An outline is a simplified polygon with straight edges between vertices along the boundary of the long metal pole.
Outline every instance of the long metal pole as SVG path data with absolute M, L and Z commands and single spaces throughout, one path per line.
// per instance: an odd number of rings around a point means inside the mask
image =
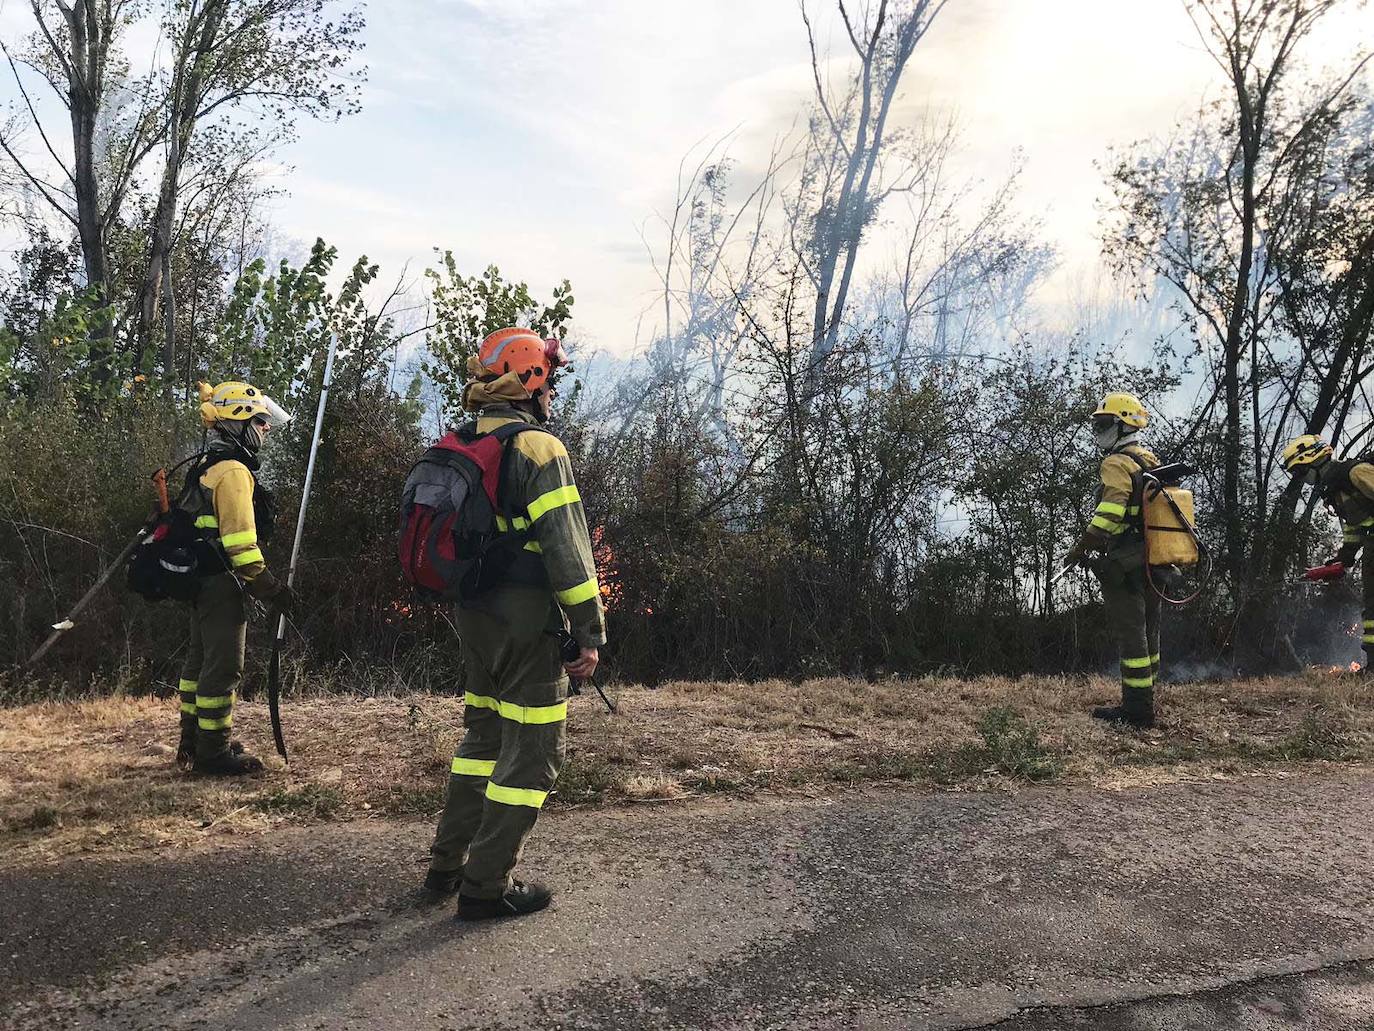
M 323 421 L 332 379 L 337 343 L 337 334 L 331 332 L 331 336 L 317 409 L 295 534 L 287 575 L 287 586 L 293 586 L 299 558 Z M 287 754 L 279 713 L 280 650 L 286 635 L 287 620 L 284 613 L 279 615 L 269 668 L 268 699 L 274 737 L 279 754 L 286 760 Z

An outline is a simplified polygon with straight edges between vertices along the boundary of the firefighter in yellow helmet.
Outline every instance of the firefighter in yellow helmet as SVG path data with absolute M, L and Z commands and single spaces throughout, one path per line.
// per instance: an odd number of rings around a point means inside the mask
M 1281 455 L 1281 465 L 1291 477 L 1316 487 L 1323 502 L 1335 512 L 1341 524 L 1343 539 L 1338 552 L 1326 562 L 1327 567 L 1338 562 L 1343 568 L 1338 575 L 1353 566 L 1362 549 L 1374 538 L 1374 463 L 1364 459 L 1336 460 L 1332 446 L 1317 435 L 1303 434 L 1288 443 Z M 1362 645 L 1366 656 L 1363 668 L 1367 673 L 1374 664 L 1374 572 L 1366 563 L 1363 574 L 1363 616 Z
M 458 892 L 458 917 L 469 921 L 534 913 L 548 905 L 553 893 L 540 883 L 513 879 L 512 871 L 563 764 L 569 675 L 584 678 L 594 673 L 606 636 L 599 586 L 586 519 L 567 449 L 551 431 L 518 432 L 508 443 L 498 490 L 497 530 L 529 537 L 512 551 L 517 559 L 456 613 L 466 677 L 464 733 L 452 762 L 445 803 L 431 850 L 431 865 L 423 887 L 434 897 Z M 475 414 L 478 435 L 518 421 L 542 428 L 550 416 L 554 373 L 567 361 L 558 340 L 544 340 L 528 329 L 512 327 L 489 334 L 467 366 L 472 379 L 464 389 L 464 407 Z M 565 663 L 559 646 L 569 633 L 578 655 Z
M 262 763 L 231 740 L 234 702 L 244 668 L 247 595 L 286 611 L 292 603 L 290 589 L 268 571 L 259 544 L 271 530 L 271 495 L 256 482 L 260 451 L 269 433 L 289 421 L 289 416 L 264 393 L 250 384 L 231 380 L 214 387 L 200 384 L 200 415 L 208 436 L 206 453 L 192 465 L 177 505 L 192 514 L 198 534 L 197 563 L 201 577 L 199 591 L 192 602 L 190 639 L 179 685 L 181 738 L 177 758 L 198 772 L 213 775 L 243 775 L 262 770 Z
M 1107 617 L 1118 646 L 1122 692 L 1120 705 L 1094 708 L 1093 717 L 1147 728 L 1155 723 L 1153 688 L 1160 671 L 1160 599 L 1148 583 L 1143 528 L 1140 472 L 1159 467 L 1159 459 L 1139 440 L 1149 422 L 1149 414 L 1139 399 L 1127 392 L 1109 393 L 1091 416 L 1095 444 L 1106 453 L 1100 465 L 1096 509 L 1080 541 L 1070 550 L 1064 564 L 1089 566 L 1100 581 Z

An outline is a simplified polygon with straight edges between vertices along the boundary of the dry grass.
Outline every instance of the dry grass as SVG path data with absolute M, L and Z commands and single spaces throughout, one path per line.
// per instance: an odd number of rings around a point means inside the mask
M 830 679 L 801 683 L 673 683 L 652 691 L 632 687 L 619 693 L 619 715 L 609 716 L 594 696 L 573 699 L 568 760 L 555 804 L 664 801 L 712 792 L 815 791 L 860 782 L 903 781 L 962 789 L 1052 780 L 1116 787 L 1188 778 L 1228 777 L 1374 760 L 1374 686 L 1359 677 L 1313 675 L 1308 677 L 1180 686 L 1162 691 L 1163 725 L 1150 733 L 1112 731 L 1086 717 L 1088 707 L 1111 698 L 1111 684 L 1095 678 L 931 679 L 875 683 Z M 0 853 L 9 864 L 84 852 L 181 846 L 212 836 L 254 832 L 285 823 L 433 814 L 440 808 L 448 758 L 461 731 L 461 701 L 433 696 L 358 699 L 338 695 L 287 702 L 284 710 L 293 763 L 287 769 L 274 759 L 264 706 L 247 702 L 238 711 L 238 729 L 250 749 L 269 759 L 268 775 L 231 783 L 186 775 L 173 765 L 175 702 L 146 697 L 40 704 L 4 710 L 0 728 Z

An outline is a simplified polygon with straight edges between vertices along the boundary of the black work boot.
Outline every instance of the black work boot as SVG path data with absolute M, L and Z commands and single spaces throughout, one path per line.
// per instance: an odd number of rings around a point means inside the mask
M 189 733 L 183 728 L 176 755 L 176 763 L 183 767 L 189 767 L 194 764 L 196 756 L 196 736 L 195 729 L 193 726 Z M 242 743 L 236 740 L 230 743 L 230 752 L 235 755 L 240 755 L 245 751 Z
M 551 903 L 552 892 L 541 883 L 512 880 L 510 887 L 503 896 L 495 899 L 475 898 L 459 893 L 457 917 L 461 920 L 472 921 L 527 915 L 543 910 Z
M 244 753 L 241 748 L 236 752 L 231 748 L 215 756 L 207 758 L 197 757 L 192 768 L 195 773 L 214 776 L 239 776 L 255 774 L 263 770 L 263 763 L 257 757 Z
M 1153 692 L 1151 688 L 1128 688 L 1123 690 L 1123 699 L 1121 705 L 1096 707 L 1091 714 L 1094 718 L 1117 724 L 1123 723 L 1142 729 L 1152 728 L 1155 724 L 1153 702 Z
M 196 749 L 196 737 L 194 725 L 189 731 L 183 726 L 176 753 L 175 762 L 182 767 L 188 767 L 192 765 L 195 759 Z
M 451 871 L 436 870 L 431 868 L 427 873 L 422 886 L 421 892 L 437 897 L 451 896 L 459 890 L 463 875 L 462 868 Z

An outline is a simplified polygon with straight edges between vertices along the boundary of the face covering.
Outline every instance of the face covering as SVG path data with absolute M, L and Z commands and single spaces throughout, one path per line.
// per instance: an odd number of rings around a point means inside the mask
M 1303 473 L 1301 478 L 1303 482 L 1309 485 L 1316 485 L 1318 482 L 1318 472 L 1317 468 L 1309 466 Z
M 1094 428 L 1093 432 L 1094 440 L 1098 448 L 1104 451 L 1109 451 L 1116 446 L 1120 438 L 1120 427 L 1113 422 L 1101 428 Z

